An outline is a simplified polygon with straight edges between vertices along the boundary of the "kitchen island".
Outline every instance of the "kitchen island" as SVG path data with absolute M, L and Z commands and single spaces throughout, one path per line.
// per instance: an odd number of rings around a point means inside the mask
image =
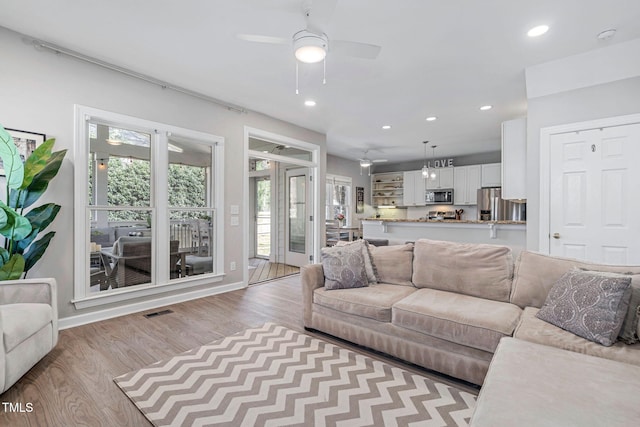
M 368 218 L 362 220 L 363 238 L 378 239 L 388 239 L 390 244 L 399 244 L 423 238 L 429 239 L 468 243 L 481 243 L 503 245 L 512 247 L 514 258 L 526 247 L 526 222 L 520 221 L 491 221 L 467 220 L 402 219 Z

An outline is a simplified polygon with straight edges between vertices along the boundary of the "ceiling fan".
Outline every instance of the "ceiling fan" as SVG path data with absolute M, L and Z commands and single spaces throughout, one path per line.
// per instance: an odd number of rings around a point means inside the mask
M 376 59 L 382 47 L 376 45 L 351 41 L 329 39 L 325 32 L 338 0 L 304 0 L 302 4 L 302 11 L 305 17 L 307 26 L 293 34 L 292 38 L 287 38 L 250 34 L 237 34 L 238 38 L 244 41 L 272 44 L 292 45 L 295 57 L 299 61 L 305 63 L 316 63 L 324 60 L 329 51 L 333 54 L 368 59 Z M 298 63 L 296 61 L 296 75 Z M 327 79 L 323 78 L 323 85 Z M 299 91 L 296 86 L 296 94 Z
M 371 167 L 373 163 L 380 163 L 387 162 L 387 159 L 369 159 L 367 156 L 368 150 L 366 150 L 365 149 L 363 158 L 359 159 L 360 169 L 360 173 L 362 176 L 362 172 L 363 168 L 370 168 L 370 165 Z M 368 169 L 368 174 L 370 177 L 370 169 Z

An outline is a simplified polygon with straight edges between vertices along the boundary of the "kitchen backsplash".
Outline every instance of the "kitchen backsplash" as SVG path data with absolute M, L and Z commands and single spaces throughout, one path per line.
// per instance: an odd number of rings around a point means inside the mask
M 461 216 L 462 220 L 477 220 L 477 207 L 475 206 L 440 205 L 429 205 L 431 206 L 419 207 L 410 207 L 406 209 L 406 216 L 401 218 L 412 219 L 418 219 L 423 218 L 427 216 L 429 211 L 454 211 L 460 209 L 464 210 Z

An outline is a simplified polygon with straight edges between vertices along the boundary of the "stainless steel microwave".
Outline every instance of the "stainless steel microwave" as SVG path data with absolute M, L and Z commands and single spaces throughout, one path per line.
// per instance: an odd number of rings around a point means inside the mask
M 436 190 L 426 190 L 425 195 L 425 203 L 428 205 L 438 205 L 453 204 L 453 189 L 440 189 Z

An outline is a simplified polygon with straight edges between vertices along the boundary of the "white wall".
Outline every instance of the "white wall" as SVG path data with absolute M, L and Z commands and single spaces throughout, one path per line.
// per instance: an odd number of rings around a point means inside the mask
M 540 224 L 539 212 L 540 206 L 540 133 L 542 128 L 636 113 L 640 113 L 640 38 L 625 42 L 606 46 L 598 49 L 530 67 L 525 70 L 528 102 L 527 130 L 527 250 L 539 250 L 540 244 L 539 234 Z
M 545 127 L 636 113 L 640 113 L 640 76 L 610 83 L 534 98 L 528 100 L 527 141 L 527 250 L 539 250 L 539 246 L 540 160 L 540 130 Z
M 54 201 L 63 207 L 51 229 L 57 232 L 46 254 L 29 274 L 33 277 L 55 277 L 59 285 L 58 305 L 61 318 L 79 314 L 70 302 L 73 296 L 73 170 L 74 163 L 83 159 L 74 159 L 73 146 L 74 119 L 72 106 L 79 104 L 219 135 L 225 137 L 225 203 L 227 207 L 233 203 L 246 209 L 247 196 L 243 194 L 244 170 L 243 143 L 245 125 L 320 145 L 320 179 L 324 180 L 326 149 L 325 136 L 258 113 L 239 114 L 213 104 L 168 90 L 80 61 L 61 55 L 38 51 L 22 41 L 19 35 L 0 27 L 0 49 L 4 63 L 0 70 L 0 123 L 6 127 L 42 133 L 57 139 L 55 150 L 66 148 L 69 150 L 59 174 L 43 197 L 47 201 Z M 225 263 L 228 268 L 230 260 L 237 262 L 238 270 L 229 273 L 221 284 L 240 283 L 247 260 L 243 259 L 241 243 L 247 230 L 242 222 L 239 227 L 225 227 Z M 224 213 L 225 224 L 229 223 L 229 208 Z M 319 198 L 324 204 L 324 187 Z M 100 53 L 96 51 L 93 56 L 99 57 Z

